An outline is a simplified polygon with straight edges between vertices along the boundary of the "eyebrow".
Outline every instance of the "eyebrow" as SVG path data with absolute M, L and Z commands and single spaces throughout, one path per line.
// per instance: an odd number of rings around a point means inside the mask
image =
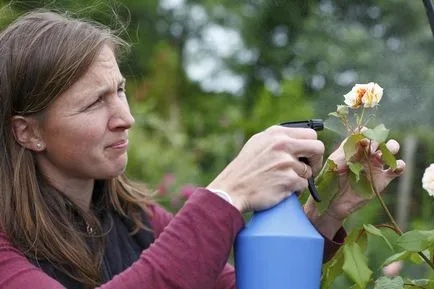
M 113 90 L 109 87 L 105 87 L 98 92 L 98 95 L 105 95 L 111 92 Z M 118 81 L 117 86 L 118 87 L 124 86 L 126 83 L 126 79 L 123 77 Z

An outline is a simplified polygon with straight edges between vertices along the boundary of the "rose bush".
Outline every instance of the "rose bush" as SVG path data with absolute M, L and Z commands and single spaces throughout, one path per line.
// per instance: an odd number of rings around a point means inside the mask
M 434 289 L 434 280 L 426 279 L 413 280 L 399 275 L 403 260 L 419 264 L 426 263 L 434 270 L 433 260 L 434 256 L 434 230 L 415 230 L 403 233 L 389 211 L 376 186 L 371 181 L 374 167 L 367 161 L 373 154 L 379 154 L 383 162 L 392 169 L 397 168 L 397 162 L 393 154 L 387 149 L 386 142 L 390 131 L 382 123 L 370 128 L 370 124 L 375 118 L 375 114 L 383 95 L 383 88 L 375 83 L 371 82 L 367 84 L 356 84 L 349 93 L 344 95 L 344 105 L 338 105 L 335 112 L 330 113 L 331 116 L 338 118 L 346 129 L 347 133 L 343 146 L 346 164 L 348 165 L 350 185 L 354 192 L 367 200 L 373 197 L 377 197 L 391 224 L 379 225 L 366 224 L 349 232 L 344 244 L 330 261 L 324 265 L 321 285 L 322 289 L 332 288 L 334 282 L 339 276 L 344 275 L 354 283 L 351 289 L 363 289 L 367 288 L 382 289 L 420 288 Z M 315 180 L 320 192 L 327 192 L 320 196 L 323 202 L 316 204 L 320 213 L 325 211 L 337 195 L 338 191 L 336 187 L 337 179 L 336 164 L 329 158 Z M 373 279 L 373 270 L 369 268 L 366 254 L 369 235 L 381 238 L 393 254 L 385 260 L 382 266 L 384 275 L 377 279 Z M 434 165 L 430 165 L 426 170 L 422 180 L 423 187 L 430 195 L 434 197 Z M 368 145 L 362 145 L 369 141 Z

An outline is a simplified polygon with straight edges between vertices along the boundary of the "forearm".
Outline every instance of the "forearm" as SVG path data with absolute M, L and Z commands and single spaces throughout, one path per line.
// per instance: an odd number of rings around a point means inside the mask
M 233 207 L 219 197 L 202 189 L 201 192 L 195 193 L 180 212 L 161 233 L 153 245 L 142 253 L 141 258 L 125 271 L 117 275 L 110 281 L 105 284 L 101 285 L 101 289 L 119 289 L 146 288 L 151 287 L 155 289 L 183 288 L 194 289 L 210 288 L 223 289 L 234 289 L 235 279 L 233 270 L 225 265 L 236 235 L 243 225 L 242 215 Z M 5 235 L 0 232 L 0 289 L 20 288 L 25 289 L 65 289 L 61 284 L 30 263 L 25 257 L 8 242 Z

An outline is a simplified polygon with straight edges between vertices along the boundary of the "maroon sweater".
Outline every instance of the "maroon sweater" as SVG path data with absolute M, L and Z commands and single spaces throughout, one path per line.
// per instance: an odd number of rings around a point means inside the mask
M 134 289 L 138 288 L 169 289 L 235 289 L 235 273 L 233 267 L 226 263 L 237 234 L 244 224 L 243 219 L 238 210 L 216 195 L 204 189 L 198 189 L 175 217 L 158 206 L 152 206 L 153 217 L 149 220 L 155 236 L 155 241 L 148 249 L 144 250 L 139 259 L 129 268 L 99 288 L 103 289 Z M 62 285 L 47 275 L 40 269 L 34 266 L 17 250 L 9 243 L 4 233 L 0 233 L 0 289 L 64 289 Z M 340 246 L 345 234 L 341 229 L 333 241 L 325 240 L 325 260 L 333 255 Z

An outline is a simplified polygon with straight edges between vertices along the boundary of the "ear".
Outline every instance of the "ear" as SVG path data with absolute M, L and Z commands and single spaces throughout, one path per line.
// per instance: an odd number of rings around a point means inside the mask
M 12 128 L 15 139 L 21 146 L 33 151 L 37 151 L 39 152 L 45 150 L 45 145 L 39 134 L 39 127 L 37 122 L 34 118 L 22 116 L 12 116 Z

